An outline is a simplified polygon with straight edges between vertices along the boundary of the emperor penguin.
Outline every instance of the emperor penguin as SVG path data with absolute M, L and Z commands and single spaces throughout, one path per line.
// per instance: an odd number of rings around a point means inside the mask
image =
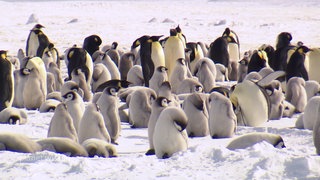
M 258 51 L 254 51 L 252 55 L 248 64 L 247 74 L 248 74 L 253 71 L 258 72 L 262 69 L 269 66 L 268 63 L 268 58 L 266 52 L 262 50 L 256 50 Z
M 107 129 L 111 139 L 111 143 L 117 144 L 118 142 L 117 141 L 121 131 L 121 123 L 119 115 L 119 102 L 117 94 L 119 90 L 120 86 L 109 86 L 104 89 L 103 92 L 97 102 L 97 104 L 100 108 L 101 113 L 103 117 L 105 125 Z
M 51 63 L 56 63 L 56 59 L 55 61 L 52 53 L 49 49 L 50 48 L 46 47 L 43 52 L 42 56 L 40 57 L 43 61 L 45 65 L 47 71 L 49 67 L 50 62 Z
M 272 120 L 279 120 L 282 118 L 285 108 L 284 102 L 285 100 L 285 96 L 281 87 L 281 82 L 278 80 L 274 80 L 266 87 L 265 88 L 270 98 L 271 109 L 270 110 L 270 115 L 269 119 Z
M 271 133 L 259 132 L 255 132 L 253 133 L 249 133 L 235 138 L 228 144 L 226 148 L 230 150 L 244 149 L 252 146 L 256 144 L 264 141 L 272 145 L 276 148 L 284 148 L 286 147 L 282 137 L 279 135 Z
M 111 139 L 108 131 L 105 124 L 104 119 L 100 111 L 100 109 L 98 105 L 94 103 L 89 103 L 86 107 L 86 109 L 82 118 L 80 122 L 78 134 L 80 144 L 89 139 L 93 138 L 102 140 L 109 143 L 111 142 Z
M 99 64 L 95 64 L 94 67 L 92 81 L 92 92 L 96 92 L 97 88 L 102 84 L 110 80 L 111 80 L 111 75 L 109 71 L 106 67 L 106 66 L 101 63 L 97 63 Z
M 85 49 L 90 55 L 91 57 L 95 51 L 99 50 L 99 46 L 103 43 L 102 42 L 101 38 L 97 35 L 91 35 L 87 37 L 84 40 L 83 45 L 83 49 Z
M 54 92 L 56 88 L 55 83 L 55 79 L 54 75 L 50 72 L 47 72 L 47 93 L 49 93 Z
M 295 106 L 296 113 L 297 112 L 304 112 L 305 107 L 307 103 L 307 94 L 305 88 L 305 81 L 303 78 L 299 77 L 293 77 L 291 78 L 290 78 L 287 84 L 285 96 L 285 100 L 286 100 Z
M 313 127 L 313 137 L 314 147 L 315 145 L 317 155 L 320 155 L 320 120 L 318 119 L 317 119 Z M 316 113 L 319 114 L 319 110 L 317 110 Z
M 23 92 L 25 84 L 27 80 L 28 76 L 23 73 L 23 68 L 21 71 L 21 69 L 19 70 L 15 70 L 14 73 L 14 99 L 12 105 L 13 106 L 19 108 L 24 108 L 23 93 L 20 92 Z
M 49 43 L 49 45 L 45 48 L 43 53 L 42 56 L 42 60 L 44 56 L 49 56 L 53 62 L 53 64 L 54 62 L 57 66 L 59 70 L 61 68 L 60 57 L 59 51 L 55 47 L 53 43 Z
M 186 44 L 186 48 L 187 48 L 191 50 L 190 56 L 185 58 L 187 59 L 188 57 L 189 61 L 188 62 L 190 63 L 190 67 L 189 67 L 191 72 L 194 72 L 194 68 L 196 63 L 197 63 L 197 61 L 205 57 L 202 50 L 200 45 L 197 43 L 193 42 L 189 42 Z
M 162 66 L 166 66 L 165 63 L 165 58 L 164 51 L 159 41 L 159 39 L 163 36 L 161 35 L 159 36 L 151 36 L 149 39 L 150 42 L 151 40 L 151 57 L 152 61 L 154 64 L 154 72 L 158 67 Z M 141 55 L 141 52 L 140 53 Z
M 2 88 L 0 88 L 0 95 L 1 93 L 0 100 L 0 111 L 8 107 L 11 107 L 14 99 L 15 90 L 14 75 L 14 68 L 12 64 L 7 57 L 7 51 L 0 50 L 0 80 Z
M 111 77 L 111 79 L 116 79 L 120 80 L 121 76 L 120 77 L 120 72 L 117 66 L 107 54 L 106 52 L 105 54 L 102 58 L 102 64 L 104 64 L 106 66 L 110 73 Z
M 170 82 L 168 81 L 166 81 L 161 84 L 157 93 L 157 97 L 165 97 L 171 102 L 170 104 L 174 106 L 180 106 L 180 101 L 177 95 L 173 93 L 172 94 Z
M 176 29 L 170 29 L 170 35 L 166 42 L 164 46 L 165 61 L 165 65 L 168 69 L 168 76 L 170 80 L 173 71 L 174 71 L 176 64 L 176 60 L 178 59 L 185 58 L 185 49 L 183 43 L 178 36 Z
M 93 63 L 92 59 L 90 55 L 85 49 L 76 47 L 71 47 L 65 51 L 65 62 L 67 66 L 68 74 L 68 78 L 69 80 L 72 79 L 72 73 L 74 70 L 75 69 L 82 69 L 82 72 L 83 70 L 85 74 L 85 78 L 88 86 L 90 86 L 92 78 L 93 70 Z
M 307 100 L 311 99 L 314 95 L 315 96 L 319 95 L 320 90 L 320 86 L 319 82 L 318 82 L 314 80 L 310 80 L 306 81 L 305 87 L 307 95 Z
M 128 103 L 129 105 L 129 124 L 130 122 L 132 128 L 147 128 L 151 112 L 151 102 L 155 100 L 157 96 L 155 91 L 149 88 L 145 87 L 146 88 L 139 88 L 134 91 L 131 95 L 131 97 Z
M 305 110 L 303 114 L 301 114 L 302 118 L 303 129 L 306 129 L 313 130 L 313 128 L 316 123 L 320 117 L 320 114 L 318 113 L 320 106 L 320 96 L 314 96 L 316 97 L 312 97 L 308 102 L 305 108 Z
M 186 37 L 182 32 L 182 30 L 179 25 L 174 29 L 177 31 L 177 35 L 183 44 L 184 46 L 185 49 L 186 47 L 187 42 Z
M 168 69 L 164 66 L 158 66 L 156 70 L 151 78 L 149 82 L 150 88 L 152 89 L 158 94 L 159 89 L 162 83 L 166 81 L 168 81 L 168 77 L 167 72 Z
M 94 52 L 92 56 L 92 60 L 94 64 L 102 63 L 102 59 L 105 53 L 106 52 L 100 51 L 102 50 L 98 50 Z
M 150 117 L 148 123 L 148 135 L 149 145 L 149 149 L 146 153 L 146 155 L 154 155 L 155 153 L 153 142 L 153 135 L 156 123 L 159 116 L 162 111 L 169 106 L 169 104 L 171 101 L 165 97 L 159 97 L 152 102 L 151 111 Z
M 74 141 L 69 138 L 61 137 L 50 137 L 48 138 L 40 139 L 36 141 L 41 147 L 41 148 L 43 151 L 45 150 L 57 153 L 63 154 L 67 156 L 74 157 L 88 157 L 88 154 L 84 147 L 79 144 L 79 143 Z
M 60 92 L 61 97 L 62 101 L 63 99 L 62 97 L 64 96 L 71 91 L 73 91 L 77 93 L 78 93 L 82 98 L 84 93 L 83 91 L 76 82 L 72 81 L 69 81 L 65 82 L 62 86 Z
M 287 83 L 291 77 L 302 77 L 305 81 L 309 80 L 309 78 L 307 70 L 305 66 L 305 61 L 306 53 L 310 51 L 310 49 L 309 48 L 305 46 L 301 46 L 300 48 L 299 46 L 291 56 L 287 65 L 286 72 L 286 77 Z
M 28 109 L 35 109 L 39 108 L 44 101 L 45 101 L 47 93 L 47 75 L 46 71 L 45 66 L 41 58 L 37 57 L 32 57 L 34 58 L 29 59 L 26 65 L 22 70 L 23 74 L 28 76 L 24 86 L 23 95 L 23 97 L 24 107 Z
M 305 62 L 309 62 L 309 68 L 307 69 L 308 71 L 309 78 L 310 80 L 314 80 L 318 82 L 320 82 L 320 75 L 317 67 L 319 67 L 320 65 L 318 60 L 320 59 L 320 48 L 312 48 L 306 55 L 306 57 Z
M 270 105 L 268 97 L 263 88 L 258 85 L 254 82 L 249 80 L 245 80 L 236 85 L 233 91 L 230 96 L 231 103 L 236 107 L 237 123 L 238 125 L 251 126 L 253 127 L 261 125 L 263 123 L 268 121 L 269 117 L 269 113 Z M 254 111 L 251 110 L 254 109 Z
M 238 68 L 238 62 L 240 59 L 240 44 L 239 39 L 236 33 L 228 28 L 226 28 L 222 36 L 226 38 L 228 42 L 229 63 L 229 79 L 234 81 L 237 80 Z
M 197 92 L 201 93 L 205 91 L 202 89 L 204 89 L 202 84 L 195 78 L 187 78 L 185 79 L 181 82 L 177 91 L 176 94 L 183 94 Z
M 42 113 L 50 112 L 54 112 L 56 108 L 56 107 L 62 102 L 55 99 L 48 99 L 43 103 L 42 103 L 39 109 L 39 112 Z
M 188 119 L 188 123 L 186 129 L 187 133 L 189 137 L 203 137 L 209 135 L 209 131 L 208 122 L 209 117 L 207 103 L 207 95 L 206 95 L 202 93 L 191 93 L 191 94 L 187 96 L 184 100 L 182 104 L 182 108 L 184 111 Z
M 193 75 L 197 77 L 199 81 L 203 86 L 204 88 L 204 92 L 208 92 L 207 93 L 214 87 L 215 87 L 216 77 L 217 72 L 216 71 L 216 67 L 213 61 L 206 57 L 201 59 L 200 59 L 195 66 L 194 70 Z
M 174 69 L 171 70 L 171 76 L 169 76 L 169 81 L 172 87 L 172 92 L 175 93 L 176 93 L 180 85 L 183 80 L 188 78 L 188 68 L 186 64 L 186 62 L 184 58 L 180 58 L 178 59 L 177 59 L 175 64 Z M 169 72 L 169 69 L 168 70 Z
M 80 95 L 73 91 L 71 91 L 69 92 L 63 96 L 64 101 L 67 107 L 67 110 L 71 116 L 73 121 L 74 127 L 78 133 L 80 121 L 84 113 L 85 109 L 85 105 Z
M 103 83 L 100 85 L 99 86 L 96 91 L 97 92 L 101 92 L 107 87 L 111 87 L 109 86 L 123 88 L 128 88 L 130 84 L 130 82 L 122 80 L 110 80 L 108 81 L 107 81 Z
M 132 66 L 128 72 L 127 77 L 127 81 L 131 83 L 129 86 L 131 87 L 134 86 L 144 86 L 144 79 L 142 73 L 142 69 L 141 65 L 134 65 L 133 68 Z
M 92 138 L 86 140 L 81 144 L 87 152 L 89 157 L 93 157 L 95 156 L 107 158 L 117 157 L 118 156 L 116 148 L 111 144 L 107 142 L 100 139 Z
M 1 132 L 0 135 L 0 151 L 9 151 L 23 153 L 34 153 L 40 151 L 41 151 L 41 146 L 30 138 L 25 135 L 16 133 L 9 133 Z
M 72 118 L 67 109 L 68 108 L 66 104 L 64 103 L 60 103 L 56 108 L 54 114 L 51 119 L 49 126 L 47 137 L 62 137 L 69 138 L 74 141 L 77 142 L 78 142 L 78 137 L 76 129 Z
M 48 46 L 50 42 L 47 36 L 43 33 L 42 28 L 43 30 L 44 26 L 40 24 L 37 24 L 31 29 L 26 42 L 26 56 L 27 56 L 31 57 L 36 56 L 41 58 L 43 54 L 44 49 Z
M 275 50 L 273 46 L 265 44 L 263 44 L 263 46 L 262 44 L 258 50 L 264 50 L 262 51 L 266 52 L 268 59 L 268 64 L 270 68 L 271 66 L 271 68 L 275 66 L 273 64 L 275 60 Z
M 277 38 L 274 62 L 272 62 L 269 64 L 273 66 L 270 67 L 276 71 L 281 70 L 286 71 L 287 67 L 288 51 L 294 47 L 291 43 L 292 37 L 291 33 L 287 32 L 281 32 L 277 37 Z
M 215 63 L 216 71 L 216 82 L 222 82 L 230 80 L 228 78 L 228 71 L 226 67 L 224 65 L 217 63 L 216 65 Z
M 55 83 L 54 82 L 55 86 L 55 91 L 60 91 L 61 87 L 63 84 L 62 74 L 59 68 L 56 64 L 57 63 L 50 63 L 47 71 L 53 74 L 54 75 Z
M 83 100 L 87 102 L 91 101 L 92 98 L 91 85 L 88 85 L 86 81 L 85 72 L 86 71 L 80 68 L 75 68 L 77 69 L 74 69 L 71 75 L 72 75 L 72 77 L 71 81 L 72 81 L 76 82 L 83 91 Z
M 209 101 L 210 105 L 209 110 L 209 128 L 210 136 L 213 138 L 228 138 L 233 136 L 236 130 L 237 124 L 237 118 L 233 110 L 233 107 L 231 101 L 225 96 L 218 92 L 212 92 L 209 97 Z
M 135 56 L 132 52 L 129 52 L 125 53 L 121 56 L 119 64 L 119 68 L 118 66 L 120 72 L 121 78 L 121 80 L 127 80 L 127 75 L 130 69 L 133 65 L 134 64 Z
M 248 65 L 251 57 L 251 53 L 252 52 L 248 51 L 244 53 L 244 57 L 237 63 L 239 63 L 238 70 L 238 75 L 237 75 L 238 77 L 237 82 L 239 83 L 243 81 L 245 77 L 248 73 Z
M 186 131 L 186 127 L 188 122 L 187 116 L 181 108 L 176 107 L 168 107 L 161 112 L 158 119 L 154 129 L 153 140 L 155 151 L 157 158 L 161 159 L 170 158 L 173 154 L 178 152 L 187 150 L 188 146 L 188 136 Z
M 105 52 L 111 59 L 115 64 L 118 68 L 119 67 L 120 55 L 117 49 L 118 45 L 118 43 L 117 42 L 113 42 L 110 49 L 106 50 Z
M 27 114 L 25 110 L 16 108 L 14 107 L 8 107 L 4 109 L 0 112 L 0 124 L 20 125 L 26 124 L 27 120 Z
M 217 63 L 222 64 L 227 68 L 229 68 L 229 59 L 228 46 L 228 42 L 226 38 L 227 37 L 219 37 L 211 43 L 210 46 L 208 53 L 208 56 L 216 65 Z

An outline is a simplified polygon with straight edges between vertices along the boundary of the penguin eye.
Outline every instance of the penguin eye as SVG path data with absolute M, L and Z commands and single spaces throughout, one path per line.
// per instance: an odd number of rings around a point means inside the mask
M 27 75 L 31 73 L 29 72 L 32 70 L 25 68 L 23 70 L 23 74 Z
M 165 72 L 166 70 L 165 66 L 164 68 L 163 66 L 161 69 L 162 72 Z
M 201 86 L 196 86 L 195 88 L 195 92 L 202 92 L 203 90 Z
M 68 101 L 73 100 L 73 94 L 69 93 L 70 94 L 67 94 L 66 100 L 70 100 Z
M 114 96 L 118 95 L 117 94 L 117 92 L 116 88 L 111 88 L 110 90 L 110 94 Z

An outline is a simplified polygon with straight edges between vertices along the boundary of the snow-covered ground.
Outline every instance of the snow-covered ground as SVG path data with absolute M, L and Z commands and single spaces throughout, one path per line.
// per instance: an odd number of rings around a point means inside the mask
M 26 24 L 30 15 L 34 14 L 40 23 L 46 27 L 44 31 L 61 53 L 67 48 L 75 44 L 81 45 L 85 37 L 97 33 L 102 39 L 104 45 L 117 41 L 121 47 L 128 49 L 133 41 L 144 34 L 153 35 L 169 35 L 169 29 L 180 25 L 189 42 L 203 41 L 208 44 L 220 36 L 226 27 L 233 29 L 239 36 L 242 52 L 256 48 L 263 44 L 275 45 L 276 37 L 280 32 L 287 31 L 292 33 L 294 42 L 303 41 L 305 45 L 312 47 L 319 47 L 320 41 L 320 20 L 319 11 L 320 5 L 318 1 L 278 1 L 274 0 L 266 1 L 159 1 L 59 1 L 37 2 L 6 2 L 0 1 L 0 21 L 0 50 L 9 50 L 9 55 L 16 55 L 19 48 L 25 48 L 25 44 L 29 31 L 35 24 Z M 122 130 L 117 149 L 119 157 L 110 159 L 98 158 L 73 158 L 45 151 L 32 154 L 25 154 L 0 151 L 0 179 L 55 179 L 59 178 L 82 179 L 193 179 L 302 179 L 310 178 L 315 179 L 320 178 L 320 156 L 316 156 L 311 130 L 300 130 L 293 128 L 298 114 L 292 118 L 284 118 L 280 120 L 267 122 L 262 127 L 237 127 L 236 136 L 252 132 L 269 132 L 278 134 L 282 136 L 286 145 L 285 149 L 276 149 L 266 143 L 261 143 L 244 150 L 231 151 L 225 148 L 231 138 L 213 140 L 209 137 L 189 139 L 189 147 L 187 151 L 176 154 L 172 157 L 164 160 L 151 156 L 144 155 L 148 147 L 147 129 L 131 129 L 128 124 L 122 124 Z M 53 113 L 40 113 L 36 111 L 28 111 L 28 123 L 20 126 L 0 125 L 0 131 L 22 133 L 34 139 L 46 138 L 48 127 Z M 77 22 L 69 23 L 72 19 Z

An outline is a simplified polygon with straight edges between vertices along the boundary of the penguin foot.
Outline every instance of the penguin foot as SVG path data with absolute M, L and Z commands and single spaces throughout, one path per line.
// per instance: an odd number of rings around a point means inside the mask
M 119 145 L 118 142 L 115 141 L 117 140 L 111 139 L 111 143 L 117 145 Z
M 192 132 L 190 132 L 188 136 L 191 138 L 195 137 L 194 133 Z
M 148 156 L 151 155 L 155 155 L 155 150 L 154 149 L 150 149 L 144 154 Z
M 167 159 L 171 157 L 167 154 L 169 153 L 164 153 L 162 157 L 162 159 Z

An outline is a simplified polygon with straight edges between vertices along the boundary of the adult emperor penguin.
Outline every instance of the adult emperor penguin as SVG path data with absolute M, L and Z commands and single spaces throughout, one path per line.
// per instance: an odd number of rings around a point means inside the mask
M 23 74 L 28 76 L 24 86 L 23 95 L 24 107 L 28 109 L 35 109 L 39 108 L 44 101 L 45 101 L 47 93 L 47 75 L 46 71 L 45 66 L 41 58 L 37 57 L 34 57 L 28 60 L 26 65 L 22 70 Z
M 88 156 L 91 157 L 97 156 L 99 157 L 110 158 L 119 156 L 117 154 L 116 148 L 111 144 L 103 140 L 94 138 L 93 138 L 85 140 L 81 145 L 85 148 L 85 149 L 88 153 Z
M 188 119 L 188 124 L 186 128 L 187 133 L 189 137 L 203 137 L 209 135 L 208 120 L 209 116 L 208 114 L 207 99 L 207 95 L 206 95 L 202 93 L 192 93 L 185 98 L 182 104 L 182 108 L 184 111 Z
M 42 32 L 42 28 L 44 28 L 45 27 L 40 24 L 37 24 L 31 29 L 26 42 L 26 56 L 27 56 L 31 57 L 36 56 L 41 58 L 43 54 L 44 49 L 50 44 L 48 37 Z
M 88 86 L 90 86 L 93 72 L 93 64 L 92 59 L 88 52 L 85 49 L 76 47 L 72 47 L 68 49 L 67 49 L 65 53 L 65 61 L 67 66 L 68 74 L 68 78 L 69 80 L 72 79 L 72 75 L 71 75 L 74 69 L 82 69 L 82 71 L 84 71 L 86 79 Z
M 216 71 L 216 67 L 213 61 L 206 57 L 201 59 L 200 59 L 195 66 L 194 70 L 193 75 L 197 77 L 200 83 L 203 85 L 204 89 L 205 92 L 209 92 L 214 86 L 215 88 L 216 76 L 217 72 Z
M 173 154 L 178 152 L 187 150 L 188 146 L 188 138 L 186 130 L 185 131 L 188 121 L 187 116 L 181 108 L 175 107 L 168 107 L 163 110 L 160 114 L 155 127 L 154 131 L 153 140 L 155 151 L 157 158 L 161 159 L 170 158 Z
M 154 64 L 154 71 L 160 66 L 166 66 L 165 63 L 165 58 L 164 51 L 159 41 L 159 40 L 162 36 L 162 35 L 160 36 L 151 36 L 149 39 L 150 42 L 151 40 L 151 57 L 152 61 Z M 141 55 L 141 52 L 140 53 Z
M 281 136 L 276 134 L 260 132 L 256 132 L 252 133 L 246 134 L 233 139 L 227 146 L 226 148 L 230 150 L 244 149 L 264 141 L 272 145 L 276 148 L 285 148 L 285 145 L 283 140 Z
M 312 48 L 311 51 L 310 51 L 307 53 L 305 61 L 310 63 L 309 64 L 308 72 L 309 78 L 310 80 L 314 80 L 318 82 L 320 82 L 320 75 L 317 67 L 320 67 L 319 58 L 320 60 L 320 48 Z
M 130 69 L 134 64 L 135 56 L 132 52 L 128 52 L 126 53 L 125 53 L 121 56 L 119 64 L 119 69 L 121 77 L 121 80 L 127 80 L 127 75 Z
M 154 101 L 152 103 L 151 112 L 150 117 L 148 123 L 148 135 L 149 145 L 149 149 L 146 153 L 146 155 L 154 155 L 155 153 L 153 142 L 153 135 L 156 123 L 159 116 L 162 111 L 169 106 L 170 100 L 164 97 L 159 97 Z
M 87 37 L 84 40 L 83 45 L 83 49 L 85 49 L 90 55 L 91 57 L 95 51 L 99 50 L 99 46 L 100 46 L 102 42 L 101 38 L 97 35 L 91 35 Z
M 1 132 L 0 135 L 0 151 L 8 151 L 24 153 L 34 153 L 40 151 L 41 151 L 41 146 L 30 138 L 22 134 L 12 133 L 7 133 Z
M 79 143 L 74 141 L 69 138 L 59 137 L 51 137 L 42 139 L 36 141 L 39 145 L 40 143 L 41 148 L 43 151 L 45 150 L 57 153 L 63 154 L 67 156 L 74 157 L 88 157 L 88 154 L 84 147 L 79 144 Z
M 101 113 L 100 114 L 100 109 L 98 105 L 94 103 L 89 103 L 87 106 L 83 116 L 80 122 L 78 134 L 80 144 L 84 142 L 86 140 L 92 138 L 99 139 L 109 143 L 111 142 L 110 136 L 105 124 L 104 119 Z
M 12 64 L 7 58 L 7 51 L 2 51 L 1 49 L 0 54 L 0 80 L 2 88 L 0 88 L 0 95 L 1 93 L 0 100 L 0 111 L 1 111 L 7 107 L 11 107 L 14 99 L 15 86 L 14 81 L 14 68 Z
M 210 108 L 209 109 L 209 128 L 210 136 L 213 138 L 228 138 L 233 136 L 236 130 L 237 122 L 237 118 L 233 110 L 232 104 L 230 100 L 225 96 L 218 92 L 212 92 L 209 97 Z
M 176 64 L 176 60 L 181 58 L 185 58 L 185 49 L 183 44 L 179 37 L 178 38 L 177 31 L 174 29 L 170 29 L 170 35 L 168 39 L 166 41 L 164 47 L 165 61 L 165 65 L 168 69 L 168 76 L 170 80 L 171 76 Z
M 229 66 L 229 59 L 228 46 L 228 42 L 226 38 L 227 37 L 219 37 L 211 43 L 210 46 L 208 54 L 208 56 L 216 65 L 216 63 L 223 64 L 227 69 Z
M 77 133 L 73 120 L 71 116 L 67 110 L 67 105 L 64 103 L 60 103 L 56 108 L 54 114 L 51 119 L 48 130 L 47 137 L 62 137 L 69 138 L 74 141 L 77 142 L 78 142 L 78 137 Z
M 111 80 L 111 75 L 109 71 L 106 67 L 106 66 L 101 63 L 97 63 L 99 64 L 95 64 L 94 67 L 92 81 L 92 92 L 96 92 L 97 88 L 102 84 L 110 80 Z
M 14 107 L 8 107 L 6 108 L 0 112 L 0 124 L 21 125 L 26 123 L 27 121 L 27 114 L 25 110 L 16 108 Z
M 268 58 L 266 52 L 262 50 L 256 50 L 258 51 L 254 51 L 251 57 L 249 62 L 248 63 L 247 75 L 248 74 L 251 72 L 256 71 L 254 72 L 259 72 L 262 68 L 270 66 L 268 64 Z
M 258 50 L 262 50 L 266 52 L 268 59 L 268 64 L 270 67 L 274 67 L 273 62 L 274 64 L 275 58 L 275 50 L 273 46 L 265 44 L 263 44 L 263 46 L 262 44 Z
M 303 112 L 307 103 L 307 94 L 305 88 L 305 81 L 303 78 L 299 77 L 294 77 L 290 78 L 287 84 L 286 90 L 285 99 L 293 105 L 295 106 L 296 113 L 297 112 Z
M 121 128 L 121 123 L 119 115 L 119 101 L 117 95 L 119 88 L 119 86 L 109 86 L 104 89 L 103 92 L 97 102 L 97 104 L 100 108 L 101 113 L 103 116 L 104 122 L 110 136 L 111 140 L 112 143 L 117 144 L 117 140 L 120 134 Z
M 291 45 L 292 36 L 291 33 L 287 32 L 281 32 L 277 37 L 276 48 L 275 53 L 275 57 L 274 62 L 271 62 L 270 64 L 272 69 L 276 70 L 274 71 L 281 70 L 286 71 L 287 67 L 288 51 L 293 48 L 295 47 Z
M 309 48 L 305 46 L 301 46 L 300 48 L 299 46 L 291 56 L 287 65 L 286 72 L 286 77 L 287 83 L 289 79 L 293 77 L 302 77 L 305 81 L 309 80 L 309 78 L 308 73 L 305 66 L 305 61 L 306 53 L 310 51 L 310 49 Z
M 222 36 L 226 38 L 228 42 L 228 46 L 229 62 L 229 79 L 234 81 L 237 80 L 238 68 L 238 62 L 240 59 L 240 46 L 239 39 L 236 33 L 228 28 L 226 28 Z
M 151 90 L 152 88 L 158 95 L 158 91 L 160 87 L 163 82 L 168 81 L 168 77 L 167 72 L 168 69 L 164 66 L 161 66 L 157 67 L 157 68 L 149 82 L 150 86 Z
M 184 46 L 185 49 L 186 47 L 187 42 L 186 37 L 182 32 L 182 30 L 179 25 L 174 29 L 177 31 L 177 35 L 182 42 Z
M 73 121 L 74 126 L 77 132 L 79 131 L 79 127 L 80 121 L 83 116 L 85 109 L 85 105 L 82 99 L 79 94 L 73 91 L 71 91 L 69 92 L 63 96 L 65 104 L 66 104 L 67 108 L 67 110 L 71 116 Z
M 151 102 L 156 99 L 157 96 L 155 91 L 149 88 L 145 87 L 143 88 L 139 88 L 134 91 L 131 95 L 131 97 L 128 103 L 129 105 L 129 124 L 130 122 L 132 128 L 147 128 L 151 112 Z

